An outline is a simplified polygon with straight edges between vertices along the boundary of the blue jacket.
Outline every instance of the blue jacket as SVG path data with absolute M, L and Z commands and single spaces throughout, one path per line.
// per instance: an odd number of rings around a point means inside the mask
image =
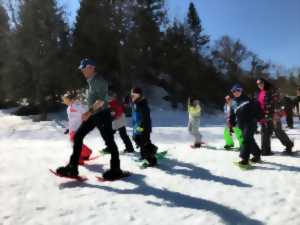
M 151 133 L 152 131 L 152 124 L 150 114 L 150 110 L 146 99 L 142 98 L 141 98 L 132 104 L 132 112 L 133 132 L 133 136 L 140 135 L 142 135 L 142 133 Z

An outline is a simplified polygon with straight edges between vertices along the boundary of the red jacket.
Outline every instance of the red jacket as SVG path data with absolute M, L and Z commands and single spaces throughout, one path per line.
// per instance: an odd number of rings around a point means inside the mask
M 112 112 L 116 112 L 115 113 L 114 117 L 117 118 L 118 118 L 124 114 L 124 110 L 122 104 L 120 103 L 116 100 L 113 100 L 109 102 L 109 106 L 110 106 Z

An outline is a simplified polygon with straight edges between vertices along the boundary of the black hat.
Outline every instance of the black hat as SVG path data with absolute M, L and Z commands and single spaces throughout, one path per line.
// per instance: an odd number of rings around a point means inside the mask
M 79 65 L 78 69 L 82 70 L 83 69 L 87 66 L 90 65 L 96 67 L 96 63 L 93 59 L 85 58 L 80 61 L 80 65 Z
M 132 87 L 132 91 L 133 93 L 143 95 L 143 93 L 142 89 L 138 87 L 134 87 L 133 89 Z

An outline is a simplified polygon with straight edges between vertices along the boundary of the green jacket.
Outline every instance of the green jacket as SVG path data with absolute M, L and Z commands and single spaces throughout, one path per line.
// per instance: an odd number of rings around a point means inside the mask
M 107 105 L 108 99 L 108 85 L 106 81 L 100 76 L 98 75 L 96 75 L 90 79 L 87 80 L 89 88 L 88 89 L 87 103 L 89 108 L 92 108 L 93 104 L 98 100 L 102 100 L 106 103 L 105 104 L 103 108 L 107 108 L 108 104 Z
M 198 131 L 200 123 L 201 109 L 200 105 L 195 106 L 195 107 L 191 105 L 188 105 L 189 120 L 188 123 L 188 129 L 192 134 L 196 134 L 200 131 Z

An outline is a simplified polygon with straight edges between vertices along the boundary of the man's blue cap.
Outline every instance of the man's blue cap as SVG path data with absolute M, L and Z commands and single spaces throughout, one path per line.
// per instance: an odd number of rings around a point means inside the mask
M 87 58 L 85 58 L 80 61 L 80 65 L 79 65 L 78 69 L 82 70 L 83 69 L 88 65 L 95 66 L 96 68 L 96 62 L 94 60 Z
M 242 92 L 243 90 L 242 86 L 240 84 L 236 84 L 231 88 L 231 92 L 233 92 L 237 91 Z

